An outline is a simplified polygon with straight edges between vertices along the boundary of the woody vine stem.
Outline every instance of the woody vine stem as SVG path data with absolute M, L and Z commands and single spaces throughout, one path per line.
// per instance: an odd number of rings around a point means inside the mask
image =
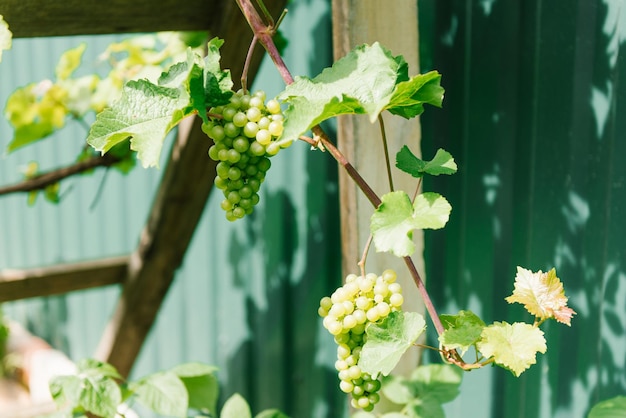
M 236 0 L 254 34 L 254 39 L 263 46 L 274 63 L 284 82 L 288 85 L 295 81 L 278 50 L 273 40 L 273 36 L 277 28 L 271 23 L 265 23 L 250 0 Z M 340 151 L 331 141 L 328 136 L 321 127 L 318 125 L 312 128 L 314 136 L 314 143 L 329 151 L 333 158 L 342 166 L 375 208 L 382 202 L 380 198 Z M 422 297 L 426 308 L 437 332 L 440 336 L 444 332 L 444 328 L 425 286 L 424 282 L 419 274 L 411 257 L 407 256 L 403 259 Z M 450 353 L 446 352 L 446 357 L 450 357 Z

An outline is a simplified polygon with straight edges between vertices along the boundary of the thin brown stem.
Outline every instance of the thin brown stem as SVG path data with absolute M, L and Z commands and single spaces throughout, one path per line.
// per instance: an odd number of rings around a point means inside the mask
M 247 55 L 244 64 L 242 72 L 241 81 L 241 87 L 245 95 L 248 91 L 247 86 L 247 79 L 250 62 L 251 62 L 254 50 L 257 43 L 258 39 L 256 35 L 254 35 L 249 47 Z
M 362 276 L 365 277 L 365 264 L 368 252 L 371 245 L 373 239 L 373 235 L 371 234 L 370 234 L 366 243 L 362 256 L 360 260 L 357 264 L 360 268 Z
M 384 152 L 387 171 L 388 181 L 389 181 L 390 191 L 394 192 L 394 188 L 390 162 L 388 146 L 385 127 L 383 118 L 381 113 L 378 116 L 378 120 L 381 132 L 381 136 L 383 144 L 383 148 Z
M 236 0 L 238 4 L 255 35 L 268 53 L 286 84 L 291 84 L 294 80 L 276 47 L 271 36 L 271 29 L 266 26 L 249 0 Z M 381 204 L 381 200 L 359 173 L 329 139 L 321 127 L 318 125 L 311 128 L 314 134 L 333 157 L 346 171 L 376 209 Z M 444 333 L 444 329 L 436 310 L 427 292 L 423 281 L 410 257 L 405 257 L 405 262 L 424 300 L 426 308 L 438 334 Z

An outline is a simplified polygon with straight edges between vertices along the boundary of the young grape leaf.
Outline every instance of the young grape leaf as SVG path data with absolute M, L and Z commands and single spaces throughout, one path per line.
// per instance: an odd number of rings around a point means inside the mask
M 188 405 L 188 394 L 185 385 L 175 373 L 169 372 L 160 372 L 147 376 L 136 382 L 130 382 L 129 389 L 134 392 L 140 402 L 145 406 L 158 414 L 183 418 L 187 417 Z
M 190 102 L 188 94 L 182 89 L 158 86 L 146 80 L 130 81 L 123 88 L 122 97 L 109 108 L 98 114 L 95 122 L 92 126 L 87 141 L 93 148 L 104 153 L 117 144 L 130 138 L 131 149 L 135 150 L 144 167 L 158 166 L 161 150 L 166 134 L 184 118 L 192 113 L 188 107 Z
M 368 373 L 374 376 L 379 374 L 388 375 L 397 364 L 403 354 L 417 339 L 424 332 L 426 325 L 423 316 L 414 312 L 408 312 L 396 311 L 392 313 L 380 323 L 372 323 L 366 328 L 367 340 L 362 349 L 358 364 L 364 372 Z
M 0 63 L 2 60 L 2 54 L 3 50 L 7 50 L 11 49 L 12 43 L 12 32 L 10 31 L 7 23 L 4 19 L 2 15 L 0 15 Z
M 189 404 L 189 408 L 203 409 L 207 409 L 212 415 L 216 415 L 219 387 L 217 379 L 214 373 L 218 370 L 216 367 L 199 363 L 186 363 L 173 367 L 170 371 L 179 377 L 185 386 L 188 394 Z
M 289 418 L 289 417 L 280 411 L 276 409 L 269 409 L 261 412 L 256 415 L 255 418 Z
M 100 376 L 86 376 L 81 379 L 82 388 L 79 403 L 84 409 L 98 416 L 109 418 L 113 418 L 116 414 L 117 408 L 122 401 L 121 390 L 117 383 L 111 378 Z
M 481 339 L 477 344 L 478 350 L 487 358 L 493 357 L 496 364 L 500 365 L 508 369 L 517 377 L 532 365 L 536 363 L 536 352 L 545 353 L 547 349 L 546 342 L 543 331 L 538 328 L 526 323 L 513 323 L 512 325 L 505 322 L 497 322 L 484 328 L 481 335 Z
M 462 310 L 456 315 L 439 315 L 445 329 L 439 338 L 442 345 L 450 349 L 461 349 L 461 357 L 473 345 L 480 339 L 482 331 L 486 325 L 480 318 L 471 311 Z
M 218 38 L 213 38 L 208 44 L 208 52 L 204 62 L 204 83 L 205 101 L 207 108 L 222 105 L 228 103 L 231 96 L 233 83 L 231 77 L 230 71 L 221 69 L 220 61 L 221 57 L 219 51 L 220 47 L 223 45 L 224 41 Z
M 508 303 L 518 302 L 523 305 L 529 312 L 540 320 L 554 317 L 557 321 L 565 324 L 571 327 L 571 318 L 576 312 L 567 306 L 568 299 L 565 295 L 562 283 L 557 276 L 554 268 L 545 274 L 541 270 L 535 273 L 518 266 L 515 281 L 513 294 L 505 299 Z
M 59 406 L 63 406 L 67 404 L 74 406 L 79 404 L 79 402 L 82 390 L 82 379 L 75 375 L 63 375 L 61 376 L 57 376 L 51 379 L 49 385 L 50 392 L 55 403 Z
M 427 399 L 431 399 L 435 401 L 439 404 L 447 403 L 455 399 L 460 392 L 459 387 L 461 383 L 463 375 L 463 371 L 459 368 L 455 366 L 447 364 L 430 364 L 423 365 L 415 369 L 411 375 L 410 379 L 410 383 L 414 389 L 417 397 L 423 400 Z
M 86 44 L 82 42 L 78 47 L 68 50 L 62 54 L 57 65 L 55 70 L 55 74 L 58 80 L 64 80 L 70 77 L 75 70 L 79 67 L 81 62 L 82 56 L 86 48 Z
M 448 222 L 451 207 L 447 200 L 437 193 L 428 192 L 418 195 L 413 205 L 408 195 L 402 191 L 395 191 L 382 196 L 382 202 L 371 217 L 370 228 L 377 251 L 382 252 L 390 252 L 399 257 L 411 255 L 415 248 L 412 238 L 412 230 L 417 229 L 440 229 Z
M 423 104 L 427 103 L 437 107 L 441 107 L 445 90 L 440 85 L 441 76 L 437 71 L 432 71 L 422 75 L 418 75 L 406 81 L 400 82 L 396 86 L 391 99 L 386 108 L 392 113 L 403 117 L 407 119 L 414 117 L 422 113 L 424 109 Z
M 130 81 L 124 86 L 121 98 L 109 108 L 98 114 L 96 121 L 92 126 L 87 142 L 95 149 L 104 153 L 116 144 L 130 138 L 131 149 L 135 150 L 144 167 L 158 166 L 159 158 L 166 134 L 184 118 L 197 111 L 204 119 L 207 107 L 227 103 L 231 95 L 232 80 L 228 71 L 222 71 L 219 67 L 219 48 L 224 41 L 216 39 L 209 42 L 209 52 L 204 61 L 190 51 L 186 62 L 175 65 L 158 79 L 161 84 L 156 85 L 147 80 Z
M 250 408 L 246 400 L 239 394 L 235 393 L 225 402 L 220 415 L 220 418 L 251 418 L 251 413 Z
M 382 383 L 381 390 L 387 400 L 399 405 L 404 405 L 410 402 L 415 398 L 415 394 L 410 385 L 407 378 L 401 375 L 393 375 L 393 374 L 383 378 Z
M 626 418 L 626 396 L 618 396 L 600 402 L 591 409 L 587 418 Z
M 439 77 L 431 75 L 419 75 L 409 80 L 408 73 L 408 65 L 402 56 L 393 56 L 391 52 L 377 43 L 357 47 L 313 79 L 298 77 L 277 97 L 290 105 L 285 112 L 286 117 L 282 139 L 286 141 L 294 140 L 309 129 L 327 119 L 343 114 L 367 114 L 373 123 L 382 111 L 389 108 L 406 117 L 418 114 L 423 110 L 423 103 L 440 104 L 441 94 L 434 92 L 433 83 L 438 85 Z
M 436 176 L 442 174 L 454 174 L 457 170 L 457 166 L 452 156 L 446 151 L 442 149 L 438 149 L 434 158 L 430 161 L 424 161 L 415 156 L 405 144 L 396 156 L 396 167 L 414 177 L 419 178 L 426 174 L 434 175 Z

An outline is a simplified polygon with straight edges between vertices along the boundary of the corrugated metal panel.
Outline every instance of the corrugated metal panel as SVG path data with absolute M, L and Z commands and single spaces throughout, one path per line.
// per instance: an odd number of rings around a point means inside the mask
M 344 397 L 336 389 L 332 342 L 323 331 L 315 313 L 319 298 L 341 282 L 338 241 L 336 167 L 328 155 L 311 151 L 303 144 L 297 144 L 274 159 L 256 215 L 242 222 L 228 223 L 219 207 L 220 197 L 213 194 L 188 254 L 132 373 L 136 377 L 186 361 L 202 361 L 219 366 L 224 397 L 238 391 L 251 401 L 254 410 L 278 406 L 295 417 L 340 417 L 345 409 Z M 126 178 L 111 172 L 95 209 L 89 209 L 103 174 L 72 180 L 72 188 L 58 208 L 42 202 L 27 210 L 24 196 L 0 198 L 0 267 L 21 267 L 100 257 L 128 252 L 134 249 L 161 172 L 138 169 Z M 7 314 L 32 322 L 43 334 L 66 348 L 74 360 L 92 355 L 115 302 L 119 290 L 112 288 L 72 293 L 65 296 L 7 304 Z M 295 74 L 315 74 L 331 60 L 329 2 L 322 0 L 293 3 L 283 28 L 291 40 L 285 58 Z M 17 40 L 12 51 L 3 57 L 1 87 L 2 103 L 15 86 L 52 75 L 53 64 L 61 53 L 81 41 L 77 38 Z M 4 160 L 0 168 L 1 184 L 17 180 L 16 167 L 35 158 L 45 167 L 58 165 L 75 157 L 67 143 L 80 144 L 85 135 L 78 128 L 40 147 L 19 151 Z M 258 85 L 273 95 L 282 89 L 282 83 L 269 61 L 263 64 Z M 89 38 L 90 61 L 113 38 Z M 9 141 L 10 129 L 1 124 L 3 146 Z
M 424 117 L 424 155 L 431 155 L 437 147 L 444 147 L 456 157 L 460 171 L 455 177 L 426 181 L 425 188 L 440 191 L 449 198 L 454 209 L 447 229 L 428 234 L 426 243 L 429 284 L 443 313 L 470 307 L 487 320 L 521 320 L 523 308 L 507 305 L 503 298 L 511 293 L 516 264 L 535 270 L 556 266 L 576 315 L 570 328 L 554 323 L 547 324 L 548 352 L 539 357 L 538 365 L 518 379 L 500 368 L 467 373 L 461 397 L 448 408 L 449 416 L 514 417 L 584 417 L 593 403 L 626 392 L 626 291 L 625 248 L 623 244 L 626 170 L 623 106 L 626 90 L 618 81 L 625 73 L 626 9 L 622 1 L 425 1 L 420 2 L 423 65 L 441 70 L 446 93 L 443 110 L 429 110 Z

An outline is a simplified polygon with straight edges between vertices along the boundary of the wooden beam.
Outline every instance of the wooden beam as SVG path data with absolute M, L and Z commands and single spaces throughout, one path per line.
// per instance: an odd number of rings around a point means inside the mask
M 179 267 L 202 215 L 213 184 L 216 163 L 208 157 L 207 152 L 212 142 L 201 132 L 201 120 L 197 118 L 190 128 L 183 126 L 174 145 L 146 225 L 141 235 L 139 245 L 131 257 L 128 278 L 113 316 L 106 329 L 94 357 L 113 364 L 124 377 L 128 375 Z M 222 49 L 222 67 L 230 69 L 235 83 L 240 79 L 246 52 L 252 38 L 252 33 L 234 1 L 224 2 L 223 13 L 215 26 L 209 28 L 211 33 L 224 39 L 226 43 Z M 251 64 L 248 77 L 250 84 L 258 68 L 263 55 L 259 49 Z M 286 0 L 264 0 L 266 4 L 276 17 L 284 5 Z
M 343 56 L 356 46 L 365 43 L 379 42 L 391 50 L 394 55 L 404 55 L 412 75 L 419 72 L 417 0 L 397 0 L 392 3 L 378 0 L 333 0 L 333 42 L 336 59 Z M 338 147 L 372 187 L 379 197 L 390 191 L 379 124 L 371 124 L 366 116 L 344 116 L 338 119 Z M 340 193 L 343 274 L 358 273 L 357 263 L 361 257 L 370 233 L 369 224 L 374 208 L 344 171 L 340 171 L 339 179 Z M 405 295 L 405 310 L 421 312 L 425 309 L 418 291 L 407 271 L 403 260 L 391 255 L 370 250 L 367 260 L 368 272 L 382 273 L 387 267 L 396 270 Z M 387 114 L 383 115 L 390 156 L 393 167 L 396 154 L 405 143 L 416 155 L 420 155 L 420 141 L 421 131 L 418 119 L 407 120 Z M 415 179 L 393 168 L 394 189 L 412 194 L 416 186 Z M 414 261 L 419 271 L 423 274 L 423 237 L 419 230 L 413 234 L 416 247 Z M 413 350 L 413 356 L 405 355 L 401 367 L 406 371 L 412 370 L 418 362 L 418 350 Z
M 205 30 L 215 25 L 215 20 L 222 15 L 220 11 L 224 8 L 225 0 L 132 0 L 1 0 L 0 5 L 0 13 L 8 24 L 15 38 L 31 37 L 140 32 Z
M 128 266 L 129 256 L 125 256 L 91 261 L 67 264 L 60 264 L 48 267 L 19 270 L 6 270 L 0 271 L 0 302 L 10 301 L 28 298 L 56 295 L 74 291 L 121 283 L 125 279 Z

